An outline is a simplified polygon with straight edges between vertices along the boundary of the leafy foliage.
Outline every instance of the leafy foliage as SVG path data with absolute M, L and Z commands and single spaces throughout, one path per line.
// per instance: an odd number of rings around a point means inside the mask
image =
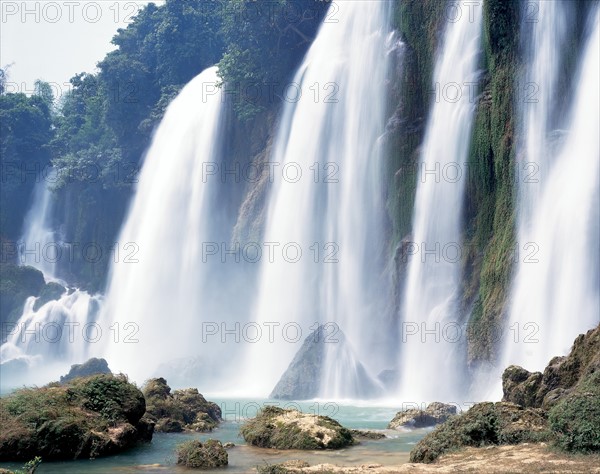
M 600 452 L 600 393 L 586 392 L 588 393 L 576 393 L 562 400 L 549 411 L 549 422 L 551 430 L 557 435 L 557 445 L 566 451 L 587 452 Z
M 234 108 L 241 119 L 250 119 L 273 103 L 279 103 L 281 93 L 310 44 L 330 3 L 311 0 L 279 0 L 261 3 L 253 0 L 230 0 L 225 3 L 223 18 L 223 34 L 226 44 L 225 54 L 219 63 L 219 72 L 225 84 L 234 94 Z
M 0 165 L 2 169 L 2 185 L 0 189 L 0 199 L 2 203 L 0 210 L 0 225 L 3 236 L 16 239 L 21 231 L 22 219 L 26 212 L 29 204 L 29 198 L 35 184 L 40 178 L 43 169 L 50 161 L 51 156 L 48 146 L 53 134 L 51 113 L 47 98 L 37 95 L 29 97 L 21 93 L 0 95 Z

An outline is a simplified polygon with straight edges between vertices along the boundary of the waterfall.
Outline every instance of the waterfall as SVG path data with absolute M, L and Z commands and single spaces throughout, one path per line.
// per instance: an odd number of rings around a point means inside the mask
M 459 318 L 461 263 L 462 204 L 467 160 L 475 109 L 482 27 L 482 7 L 480 3 L 469 9 L 470 2 L 462 2 L 456 5 L 461 13 L 455 21 L 448 20 L 441 50 L 438 55 L 434 72 L 434 87 L 436 94 L 429 119 L 421 155 L 414 214 L 411 258 L 408 263 L 408 270 L 402 310 L 403 321 L 401 334 L 400 393 L 407 400 L 452 400 L 460 396 L 462 384 L 460 373 L 466 361 L 462 351 L 464 340 L 460 335 L 462 322 Z
M 221 323 L 226 309 L 218 306 L 217 288 L 211 286 L 225 266 L 214 256 L 208 261 L 207 245 L 224 241 L 219 220 L 221 211 L 214 201 L 221 175 L 212 173 L 220 164 L 224 102 L 218 87 L 217 67 L 206 70 L 187 84 L 168 108 L 145 159 L 131 207 L 118 239 L 121 247 L 131 249 L 128 257 L 119 259 L 111 268 L 102 320 L 115 331 L 104 350 L 111 367 L 125 372 L 138 381 L 155 374 L 162 362 L 203 354 L 213 358 L 214 365 L 223 363 L 227 352 L 220 346 L 210 348 L 203 336 L 203 323 Z M 234 351 L 235 343 L 226 348 Z
M 385 203 L 382 186 L 382 146 L 380 138 L 385 131 L 386 79 L 390 50 L 393 40 L 389 25 L 391 2 L 352 1 L 335 3 L 326 19 L 292 82 L 303 95 L 286 101 L 275 142 L 272 161 L 279 165 L 269 199 L 264 241 L 278 245 L 272 261 L 262 260 L 254 319 L 262 328 L 276 322 L 272 340 L 265 337 L 249 348 L 245 372 L 249 375 L 244 385 L 251 393 L 268 395 L 309 333 L 320 324 L 327 324 L 325 349 L 321 367 L 320 396 L 332 398 L 365 398 L 378 384 L 373 380 L 365 380 L 363 365 L 371 375 L 381 368 L 386 333 L 383 308 L 387 290 L 381 276 L 385 249 L 384 222 Z
M 22 313 L 15 326 L 10 328 L 0 348 L 0 359 L 3 387 L 8 388 L 27 383 L 55 380 L 67 370 L 70 364 L 84 362 L 93 351 L 98 335 L 97 319 L 102 300 L 102 296 L 93 296 L 84 291 L 65 288 L 57 300 L 44 302 L 34 296 L 27 298 Z M 46 183 L 43 179 L 35 186 L 32 206 L 25 218 L 23 235 L 20 241 L 20 264 L 34 267 L 42 272 L 46 281 L 66 287 L 66 283 L 57 278 L 59 264 L 65 253 L 56 231 L 52 226 L 53 206 L 53 196 Z
M 590 32 L 584 52 L 580 57 L 579 71 L 574 80 L 574 94 L 570 111 L 556 111 L 555 115 L 566 117 L 562 139 L 558 145 L 551 146 L 550 141 L 554 129 L 548 125 L 554 116 L 548 105 L 549 98 L 542 95 L 538 103 L 526 104 L 522 131 L 524 160 L 542 171 L 536 176 L 538 192 L 529 192 L 530 182 L 520 179 L 521 199 L 525 210 L 521 209 L 518 232 L 520 254 L 513 285 L 504 345 L 503 367 L 513 363 L 521 365 L 530 370 L 543 370 L 552 357 L 567 354 L 575 337 L 598 324 L 600 312 L 599 285 L 599 199 L 600 147 L 598 131 L 600 127 L 599 96 L 600 42 L 599 9 L 591 8 Z M 538 81 L 540 93 L 551 94 L 552 62 L 557 63 L 558 42 L 564 18 L 559 2 L 540 2 L 540 23 L 536 24 L 532 47 L 529 73 L 533 81 Z
M 25 217 L 23 235 L 21 241 L 21 263 L 39 269 L 46 277 L 53 278 L 56 276 L 56 265 L 59 255 L 56 251 L 57 246 L 59 245 L 56 234 L 51 225 L 51 220 L 53 208 L 53 200 L 52 193 L 48 187 L 45 180 L 41 180 L 34 189 L 32 206 Z

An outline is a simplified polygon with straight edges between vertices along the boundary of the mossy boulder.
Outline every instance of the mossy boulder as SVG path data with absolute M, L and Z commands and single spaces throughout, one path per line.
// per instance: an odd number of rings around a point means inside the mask
M 220 441 L 210 439 L 203 443 L 196 440 L 189 441 L 177 447 L 177 464 L 190 468 L 199 469 L 214 468 L 228 465 L 228 454 Z
M 430 463 L 435 461 L 440 455 L 466 446 L 479 447 L 506 444 L 517 444 L 525 442 L 533 442 L 548 441 L 550 437 L 545 410 L 530 408 L 524 408 L 515 404 L 504 402 L 493 403 L 486 402 L 474 405 L 470 410 L 449 420 L 424 437 L 410 453 L 410 461 Z
M 147 418 L 156 424 L 156 431 L 167 432 L 195 431 L 200 432 L 211 431 L 221 420 L 221 411 L 219 406 L 213 402 L 207 401 L 194 387 L 182 390 L 176 390 L 171 393 L 171 389 L 164 378 L 149 379 L 142 389 L 147 402 Z
M 425 410 L 415 409 L 411 409 L 398 412 L 393 419 L 388 425 L 388 429 L 397 429 L 401 427 L 408 428 L 419 428 L 435 426 L 444 422 L 457 412 L 456 406 L 437 402 L 433 402 L 427 406 Z
M 39 388 L 24 388 L 0 399 L 0 417 L 3 421 L 3 428 L 0 432 L 0 461 L 28 460 L 40 455 L 44 460 L 62 460 L 91 458 L 118 453 L 152 437 L 153 425 L 141 420 L 146 408 L 143 393 L 122 375 L 100 374 L 88 377 L 74 379 L 65 385 L 52 384 Z
M 240 431 L 246 442 L 254 446 L 266 448 L 315 450 L 322 449 L 339 449 L 354 444 L 355 440 L 350 430 L 343 427 L 337 421 L 325 416 L 321 416 L 302 413 L 296 410 L 288 410 L 272 406 L 267 406 L 261 410 L 255 418 L 251 419 L 244 424 Z
M 68 374 L 60 377 L 60 383 L 65 384 L 78 377 L 86 377 L 98 374 L 110 374 L 112 373 L 109 368 L 106 360 L 101 358 L 91 358 L 83 364 L 76 364 L 72 365 Z

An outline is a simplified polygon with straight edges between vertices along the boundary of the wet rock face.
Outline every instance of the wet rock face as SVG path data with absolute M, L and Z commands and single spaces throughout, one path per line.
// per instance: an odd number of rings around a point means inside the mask
M 388 425 L 388 429 L 397 429 L 401 427 L 408 428 L 421 428 L 434 426 L 444 422 L 457 413 L 456 406 L 437 402 L 433 402 L 427 406 L 426 410 L 412 409 L 398 412 L 392 421 Z
M 324 345 L 324 333 L 323 326 L 321 326 L 307 337 L 287 369 L 271 393 L 269 398 L 288 400 L 297 400 L 308 399 L 316 397 L 320 389 L 321 383 L 321 368 L 324 357 L 325 348 Z

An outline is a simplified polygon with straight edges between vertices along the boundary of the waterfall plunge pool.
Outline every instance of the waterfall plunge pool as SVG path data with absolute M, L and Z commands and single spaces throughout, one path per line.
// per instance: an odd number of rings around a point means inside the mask
M 155 433 L 151 442 L 113 456 L 88 460 L 53 462 L 42 462 L 37 471 L 41 474 L 86 473 L 130 472 L 141 473 L 172 472 L 190 472 L 190 470 L 176 465 L 175 449 L 177 445 L 191 439 L 206 440 L 210 438 L 217 439 L 223 443 L 232 442 L 237 446 L 228 449 L 229 465 L 214 472 L 241 473 L 252 472 L 256 466 L 275 464 L 294 459 L 304 460 L 311 465 L 326 463 L 348 466 L 375 463 L 386 465 L 397 465 L 408 462 L 409 453 L 413 446 L 430 430 L 426 429 L 399 431 L 385 429 L 398 410 L 398 407 L 365 406 L 319 401 L 284 401 L 237 399 L 218 399 L 207 397 L 221 406 L 224 422 L 211 433 Z M 268 404 L 289 408 L 301 409 L 304 413 L 313 413 L 332 417 L 349 429 L 381 431 L 386 434 L 386 438 L 379 440 L 361 439 L 358 445 L 341 450 L 315 451 L 281 450 L 257 448 L 246 445 L 238 431 L 245 418 L 254 416 L 258 408 Z M 0 468 L 15 469 L 22 467 L 23 463 L 0 463 Z

